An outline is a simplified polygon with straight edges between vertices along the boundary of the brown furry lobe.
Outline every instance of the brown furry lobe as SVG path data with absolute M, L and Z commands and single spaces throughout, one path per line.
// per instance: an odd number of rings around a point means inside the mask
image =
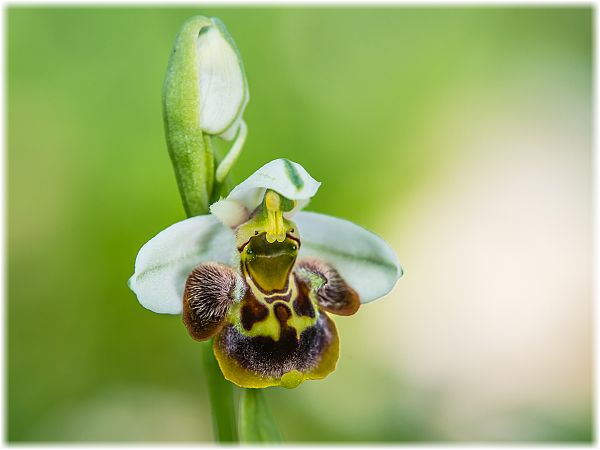
M 224 265 L 213 263 L 206 263 L 198 266 L 189 275 L 185 286 L 183 300 L 183 321 L 186 326 L 191 337 L 201 341 L 212 337 L 222 329 L 230 307 L 234 302 L 238 301 L 243 297 L 245 290 L 245 284 L 241 277 L 232 269 Z
M 319 307 L 334 314 L 347 316 L 356 313 L 360 306 L 360 302 L 359 295 L 343 279 L 336 269 L 324 262 L 312 259 L 308 259 L 299 262 L 296 266 L 295 273 L 298 278 L 309 286 L 309 289 L 316 290 L 316 297 Z

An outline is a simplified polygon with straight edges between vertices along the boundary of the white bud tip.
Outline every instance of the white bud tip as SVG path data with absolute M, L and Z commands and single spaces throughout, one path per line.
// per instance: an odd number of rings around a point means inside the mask
M 246 81 L 241 59 L 223 25 L 213 19 L 214 26 L 204 27 L 198 37 L 196 47 L 200 104 L 200 126 L 207 134 L 231 136 L 228 132 L 241 116 L 248 99 Z

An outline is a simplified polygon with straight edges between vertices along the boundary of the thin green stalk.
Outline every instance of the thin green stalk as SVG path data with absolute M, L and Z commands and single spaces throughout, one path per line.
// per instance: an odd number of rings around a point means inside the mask
M 233 385 L 223 377 L 212 350 L 213 339 L 209 341 L 202 343 L 202 364 L 206 378 L 212 413 L 213 430 L 215 441 L 220 442 L 237 442 L 237 431 L 235 419 L 235 411 L 233 399 Z M 186 210 L 188 217 L 196 216 L 202 214 L 207 214 L 208 210 L 197 204 L 194 208 L 192 204 L 184 202 L 186 197 L 182 191 L 182 200 L 187 207 Z M 192 166 L 188 166 L 186 172 L 186 177 L 201 179 L 204 177 L 202 170 L 192 170 Z
M 212 420 L 214 437 L 217 442 L 226 443 L 238 442 L 237 431 L 235 415 L 232 384 L 223 377 L 212 350 L 213 340 L 202 343 L 201 355 L 204 371 L 207 381 L 212 413 Z
M 266 400 L 263 389 L 243 389 L 240 401 L 239 422 L 239 433 L 240 441 L 244 443 L 282 443 L 282 437 Z

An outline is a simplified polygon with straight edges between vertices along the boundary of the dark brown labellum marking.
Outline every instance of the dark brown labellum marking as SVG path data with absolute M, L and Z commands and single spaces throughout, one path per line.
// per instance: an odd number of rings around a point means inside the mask
M 268 304 L 271 304 L 277 301 L 289 302 L 291 296 L 291 292 L 286 293 L 288 294 L 283 295 L 265 296 L 264 299 Z
M 299 288 L 299 292 L 297 298 L 293 302 L 293 308 L 295 312 L 298 316 L 305 316 L 313 318 L 315 317 L 315 310 L 309 298 L 307 285 L 304 282 L 298 283 Z
M 306 316 L 311 318 L 315 318 L 315 311 L 313 305 L 307 297 L 300 297 L 294 301 L 293 306 L 295 312 L 300 316 Z
M 251 291 L 247 291 L 247 294 L 244 300 L 244 303 L 241 309 L 241 321 L 242 325 L 247 331 L 251 331 L 253 324 L 266 319 L 269 313 L 269 309 L 265 306 L 258 302 L 250 292 Z
M 286 324 L 287 320 L 291 317 L 291 312 L 289 308 L 284 304 L 283 303 L 279 303 L 274 306 L 274 312 L 282 327 L 283 328 Z

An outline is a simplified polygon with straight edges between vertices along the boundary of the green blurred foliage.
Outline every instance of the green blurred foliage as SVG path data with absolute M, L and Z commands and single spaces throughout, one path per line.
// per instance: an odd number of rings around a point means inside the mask
M 379 232 L 379 214 L 390 207 L 410 214 L 412 188 L 432 178 L 456 156 L 440 148 L 430 148 L 422 137 L 431 131 L 428 120 L 456 89 L 506 91 L 505 80 L 537 59 L 570 68 L 568 81 L 582 98 L 591 96 L 592 8 L 264 8 L 8 8 L 8 153 L 8 440 L 13 441 L 144 441 L 211 440 L 210 417 L 197 344 L 189 338 L 178 317 L 155 315 L 141 307 L 126 286 L 139 247 L 164 227 L 184 218 L 164 140 L 160 96 L 166 62 L 177 31 L 185 19 L 194 14 L 217 16 L 227 25 L 243 56 L 252 95 L 245 117 L 250 129 L 246 148 L 234 173 L 238 181 L 272 158 L 287 157 L 304 165 L 324 185 L 309 209 L 347 218 Z M 306 383 L 295 390 L 270 389 L 267 395 L 287 441 L 433 441 L 447 439 L 434 420 L 439 394 L 420 390 L 377 365 L 389 343 L 382 343 L 381 354 L 358 359 L 342 352 L 338 371 L 325 381 Z M 539 428 L 514 439 L 582 441 L 591 439 L 589 407 L 579 417 L 560 424 L 532 411 Z M 345 341 L 344 331 L 357 317 L 338 320 L 344 345 L 359 345 L 364 336 Z

